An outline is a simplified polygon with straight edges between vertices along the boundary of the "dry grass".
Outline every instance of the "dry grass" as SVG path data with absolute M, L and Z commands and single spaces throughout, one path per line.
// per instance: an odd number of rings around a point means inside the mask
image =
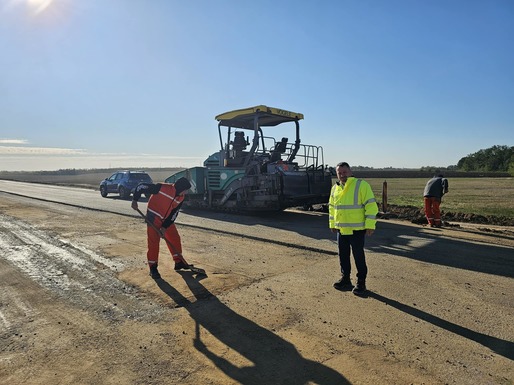
M 445 211 L 468 214 L 503 216 L 514 218 L 514 178 L 457 178 L 449 179 L 449 193 L 444 196 L 441 208 Z M 387 180 L 387 199 L 389 205 L 423 207 L 423 192 L 427 179 L 423 178 L 396 178 Z M 382 192 L 384 180 L 376 178 L 366 179 L 372 187 L 378 200 L 382 202 Z
M 68 174 L 64 172 L 60 173 L 28 172 L 4 172 L 0 173 L 0 179 L 4 179 L 40 183 L 77 186 L 85 188 L 98 189 L 100 182 L 111 175 L 119 169 L 110 169 L 108 170 L 93 170 L 83 171 L 79 170 L 74 174 Z M 162 182 L 168 177 L 183 168 L 163 168 L 161 169 L 144 169 L 152 178 L 156 182 Z

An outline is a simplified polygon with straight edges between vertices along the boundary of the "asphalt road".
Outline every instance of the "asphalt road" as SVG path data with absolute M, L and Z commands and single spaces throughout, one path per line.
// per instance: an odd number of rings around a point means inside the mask
M 366 248 L 374 252 L 395 255 L 419 261 L 513 278 L 514 274 L 513 252 L 514 238 L 510 236 L 459 228 L 433 229 L 404 221 L 380 220 L 374 235 L 368 238 Z M 242 235 L 249 239 L 263 240 L 333 255 L 336 249 L 335 237 L 328 229 L 328 219 L 325 213 L 290 210 L 274 214 L 263 214 L 254 216 L 192 210 L 181 212 L 176 224 L 227 234 Z M 130 207 L 130 200 L 124 200 L 113 194 L 103 199 L 97 191 L 86 189 L 0 180 L 0 192 L 30 197 L 41 201 L 56 202 L 76 207 L 107 212 L 138 218 L 139 214 Z M 145 212 L 146 208 L 144 196 L 139 203 L 140 210 Z

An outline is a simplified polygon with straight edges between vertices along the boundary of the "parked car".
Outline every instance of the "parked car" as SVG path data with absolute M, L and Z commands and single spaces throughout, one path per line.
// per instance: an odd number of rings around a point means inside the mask
M 139 183 L 153 183 L 151 178 L 145 171 L 118 171 L 102 181 L 99 186 L 101 197 L 106 197 L 110 193 L 116 193 L 125 199 L 129 198 Z

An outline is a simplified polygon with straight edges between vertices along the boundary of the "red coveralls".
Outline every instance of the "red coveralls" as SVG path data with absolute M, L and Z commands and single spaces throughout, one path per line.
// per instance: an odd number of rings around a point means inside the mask
M 163 222 L 171 213 L 184 199 L 184 195 L 175 196 L 176 194 L 175 186 L 172 184 L 162 184 L 160 191 L 156 194 L 152 194 L 149 199 L 147 209 L 147 219 L 155 225 L 160 230 Z M 172 246 L 166 243 L 174 261 L 177 262 L 181 261 L 182 251 L 180 236 L 174 223 L 172 223 L 165 231 L 164 237 L 170 242 Z M 147 230 L 148 248 L 147 255 L 148 263 L 150 267 L 154 264 L 158 263 L 160 240 L 161 238 L 158 232 L 152 226 L 148 225 Z
M 429 225 L 433 227 L 441 227 L 441 215 L 440 208 L 441 200 L 444 194 L 448 193 L 448 182 L 441 174 L 434 177 L 428 181 L 425 187 L 423 195 L 424 197 L 424 209 L 427 220 Z
M 440 208 L 441 198 L 433 197 L 424 197 L 424 209 L 427 220 L 429 225 L 439 227 L 441 226 L 441 215 Z

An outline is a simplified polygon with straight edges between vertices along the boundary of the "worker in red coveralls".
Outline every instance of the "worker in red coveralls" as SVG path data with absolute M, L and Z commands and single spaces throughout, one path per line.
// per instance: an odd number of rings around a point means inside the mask
M 440 206 L 442 198 L 448 191 L 448 180 L 444 178 L 442 174 L 439 174 L 428 181 L 425 187 L 423 195 L 424 195 L 424 209 L 428 224 L 432 227 L 441 227 L 442 224 L 441 219 Z
M 158 266 L 159 248 L 161 235 L 167 239 L 171 245 L 167 243 L 168 248 L 172 256 L 175 263 L 175 270 L 187 269 L 190 267 L 182 260 L 182 248 L 180 236 L 174 223 L 178 214 L 185 197 L 185 192 L 192 186 L 187 178 L 181 177 L 173 184 L 165 183 L 160 183 L 154 184 L 146 183 L 142 183 L 137 186 L 134 193 L 131 206 L 134 210 L 138 210 L 138 201 L 142 194 L 150 195 L 147 208 L 147 220 L 155 226 L 147 225 L 147 234 L 148 246 L 147 257 L 150 270 L 150 276 L 154 279 L 160 279 L 161 277 L 158 271 Z

